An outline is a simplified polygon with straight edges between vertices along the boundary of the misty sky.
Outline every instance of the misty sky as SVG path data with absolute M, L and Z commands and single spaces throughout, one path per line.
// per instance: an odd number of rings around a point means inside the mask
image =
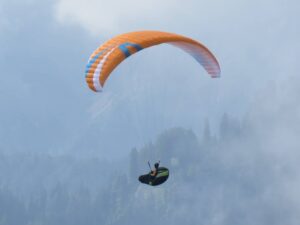
M 227 113 L 241 120 L 251 114 L 255 122 L 265 122 L 260 115 L 272 115 L 274 120 L 294 115 L 296 120 L 283 119 L 278 125 L 283 134 L 278 134 L 284 141 L 295 135 L 294 131 L 299 131 L 299 104 L 296 99 L 300 98 L 298 71 L 300 24 L 299 12 L 300 5 L 298 1 L 269 0 L 261 1 L 257 0 L 247 1 L 231 0 L 227 1 L 171 0 L 161 1 L 157 0 L 147 1 L 129 0 L 125 1 L 73 0 L 42 1 L 34 0 L 0 0 L 0 63 L 1 69 L 0 84 L 0 123 L 1 151 L 7 151 L 68 153 L 77 152 L 95 153 L 100 157 L 109 158 L 127 154 L 134 145 L 140 146 L 148 142 L 164 129 L 176 126 L 194 129 L 197 134 L 201 134 L 204 120 L 208 119 L 216 135 L 221 115 Z M 103 93 L 95 94 L 88 89 L 84 79 L 85 65 L 89 56 L 101 43 L 118 34 L 136 30 L 160 30 L 181 34 L 198 40 L 207 46 L 216 56 L 221 66 L 222 73 L 220 79 L 210 79 L 204 70 L 190 57 L 178 49 L 165 45 L 145 50 L 131 57 L 119 66 L 108 81 Z

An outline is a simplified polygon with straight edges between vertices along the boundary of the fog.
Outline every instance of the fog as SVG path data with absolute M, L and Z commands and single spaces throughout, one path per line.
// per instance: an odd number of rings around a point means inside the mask
M 300 183 L 299 170 L 300 98 L 298 69 L 299 47 L 299 3 L 295 1 L 230 1 L 225 3 L 220 1 L 164 1 L 146 1 L 144 5 L 134 0 L 124 2 L 78 1 L 61 0 L 55 1 L 12 1 L 0 0 L 0 102 L 0 225 L 63 224 L 201 224 L 221 225 L 238 224 L 298 224 L 300 219 Z M 109 38 L 121 33 L 141 29 L 164 30 L 189 36 L 205 44 L 216 56 L 220 62 L 222 74 L 220 79 L 211 79 L 196 61 L 181 51 L 166 44 L 142 51 L 129 58 L 113 71 L 102 93 L 94 93 L 89 90 L 84 79 L 85 64 L 92 51 Z M 137 176 L 149 172 L 147 161 L 153 163 L 159 160 L 170 169 L 170 178 L 157 188 L 138 183 Z

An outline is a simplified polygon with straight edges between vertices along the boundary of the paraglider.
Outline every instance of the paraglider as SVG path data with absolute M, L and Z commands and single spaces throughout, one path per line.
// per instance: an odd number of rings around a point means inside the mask
M 137 31 L 119 35 L 109 40 L 97 48 L 90 57 L 86 66 L 85 74 L 85 78 L 89 88 L 96 92 L 101 92 L 106 82 L 106 81 L 113 71 L 123 60 L 139 51 L 156 45 L 165 44 L 169 44 L 179 48 L 186 52 L 196 60 L 200 64 L 201 64 L 208 74 L 213 78 L 219 77 L 221 73 L 219 63 L 213 54 L 202 44 L 188 37 L 172 33 L 157 31 Z M 151 168 L 149 173 L 139 177 L 139 181 L 142 183 L 153 186 L 159 185 L 165 182 L 169 176 L 169 170 L 164 167 L 159 167 L 159 163 L 156 163 L 153 172 Z
M 154 164 L 154 170 L 152 170 L 150 165 L 148 161 L 148 163 L 150 168 L 150 172 L 148 174 L 142 175 L 137 179 L 142 183 L 152 186 L 156 186 L 161 184 L 165 182 L 168 179 L 169 175 L 169 171 L 167 168 L 163 167 L 159 167 L 159 162 Z
M 135 53 L 146 48 L 161 44 L 170 44 L 183 50 L 189 54 L 199 63 L 200 63 L 211 77 L 215 78 L 220 76 L 220 67 L 214 55 L 202 44 L 190 38 L 180 35 L 158 31 L 136 31 L 138 32 L 133 32 L 122 34 L 111 39 L 106 42 L 99 47 L 92 53 L 86 66 L 86 81 L 90 89 L 96 92 L 102 91 L 102 89 L 107 79 L 115 68 L 125 59 Z

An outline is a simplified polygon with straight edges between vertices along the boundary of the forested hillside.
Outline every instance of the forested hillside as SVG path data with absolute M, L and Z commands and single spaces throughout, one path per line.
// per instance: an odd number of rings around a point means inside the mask
M 82 159 L 75 158 L 69 155 L 63 156 L 12 154 L 2 154 L 0 158 L 0 225 L 31 225 L 36 224 L 55 225 L 59 224 L 70 225 L 101 224 L 105 225 L 160 224 L 222 224 L 252 224 L 253 220 L 262 222 L 256 224 L 280 224 L 284 221 L 291 225 L 296 218 L 289 198 L 282 201 L 284 197 L 282 175 L 292 168 L 280 162 L 277 156 L 268 152 L 269 144 L 264 145 L 264 135 L 258 135 L 255 126 L 248 126 L 247 120 L 240 122 L 224 114 L 220 127 L 220 134 L 212 135 L 208 121 L 206 121 L 202 137 L 197 137 L 193 131 L 181 128 L 173 128 L 164 132 L 154 141 L 150 142 L 140 149 L 132 148 L 128 158 L 120 162 L 111 162 L 101 161 L 96 158 Z M 155 162 L 159 160 L 163 166 L 170 168 L 170 176 L 168 181 L 160 186 L 154 187 L 143 185 L 138 182 L 137 177 L 149 170 L 147 161 Z M 270 216 L 261 213 L 262 208 L 270 214 L 278 215 L 270 222 Z M 283 211 L 290 217 L 280 216 Z

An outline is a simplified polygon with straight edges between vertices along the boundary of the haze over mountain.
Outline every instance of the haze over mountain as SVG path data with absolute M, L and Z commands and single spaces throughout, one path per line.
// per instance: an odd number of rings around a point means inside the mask
M 0 181 L 0 224 L 6 225 L 59 224 L 183 224 L 210 224 L 214 225 L 241 224 L 277 224 L 298 225 L 300 217 L 299 174 L 300 95 L 298 68 L 300 27 L 299 2 L 294 0 L 212 1 L 145 1 L 143 5 L 138 1 L 54 0 L 39 1 L 0 0 Z M 142 51 L 129 58 L 114 71 L 102 93 L 94 93 L 88 89 L 84 77 L 85 65 L 90 54 L 101 44 L 113 36 L 135 30 L 161 30 L 186 35 L 205 44 L 217 56 L 222 71 L 220 79 L 211 79 L 197 62 L 183 52 L 168 45 L 163 45 Z M 153 189 L 138 183 L 135 177 L 148 171 L 147 161 L 159 160 L 170 169 L 170 178 L 163 186 Z
M 252 107 L 252 102 L 260 98 L 261 93 L 270 91 L 268 86 L 274 85 L 280 88 L 283 82 L 289 82 L 290 76 L 296 76 L 299 44 L 298 20 L 295 11 L 299 6 L 297 2 L 291 1 L 283 7 L 281 1 L 270 1 L 262 3 L 257 1 L 232 1 L 225 5 L 219 1 L 207 2 L 192 1 L 179 8 L 177 3 L 161 3 L 158 11 L 154 14 L 150 5 L 156 5 L 157 1 L 141 6 L 137 11 L 131 4 L 136 6 L 135 1 L 127 2 L 126 6 L 119 2 L 126 10 L 110 12 L 114 3 L 81 2 L 64 0 L 58 1 L 8 1 L 2 0 L 0 4 L 1 15 L 0 34 L 1 95 L 1 149 L 8 152 L 17 151 L 52 152 L 61 153 L 70 152 L 96 154 L 100 157 L 117 157 L 127 154 L 133 145 L 142 146 L 165 129 L 177 126 L 193 129 L 200 136 L 205 118 L 210 121 L 214 133 L 218 134 L 217 125 L 224 112 L 242 119 Z M 84 79 L 84 68 L 90 53 L 99 45 L 109 38 L 120 33 L 141 29 L 164 30 L 187 35 L 207 45 L 217 57 L 222 68 L 222 77 L 218 80 L 211 80 L 205 72 L 195 61 L 179 50 L 166 45 L 142 51 L 127 60 L 115 70 L 102 94 L 96 94 L 87 89 Z M 106 13 L 98 13 L 93 10 L 100 7 Z M 260 99 L 261 104 L 269 103 L 269 99 Z

